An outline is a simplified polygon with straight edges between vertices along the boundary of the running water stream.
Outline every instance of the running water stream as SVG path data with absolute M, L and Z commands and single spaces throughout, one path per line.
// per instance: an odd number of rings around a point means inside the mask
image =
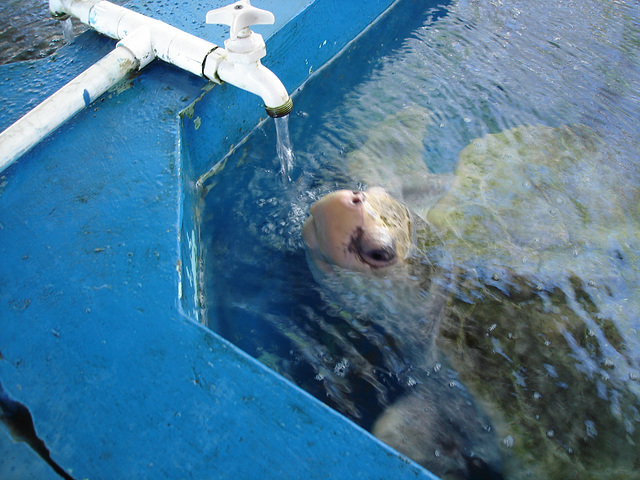
M 70 43 L 75 37 L 74 28 L 72 22 L 71 17 L 68 17 L 60 22 L 61 27 L 64 40 L 65 43 Z
M 289 118 L 287 114 L 285 117 L 274 118 L 275 122 L 277 141 L 276 147 L 281 166 L 280 172 L 284 182 L 291 181 L 291 173 L 295 159 L 291 143 L 289 132 Z

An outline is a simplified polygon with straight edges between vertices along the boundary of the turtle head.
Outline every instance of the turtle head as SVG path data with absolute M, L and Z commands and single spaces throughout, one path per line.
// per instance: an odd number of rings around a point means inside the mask
M 366 272 L 383 269 L 403 262 L 411 246 L 410 217 L 406 207 L 389 196 L 382 188 L 375 187 L 365 191 L 339 190 L 324 196 L 311 207 L 309 217 L 303 226 L 303 236 L 312 262 L 323 271 L 328 272 L 335 266 L 353 271 Z

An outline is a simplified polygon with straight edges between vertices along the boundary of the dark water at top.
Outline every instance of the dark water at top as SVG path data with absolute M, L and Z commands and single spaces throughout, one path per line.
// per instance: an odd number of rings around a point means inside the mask
M 13 62 L 38 59 L 47 57 L 65 44 L 62 27 L 59 21 L 51 16 L 47 0 L 1 0 L 0 5 L 0 65 Z M 73 19 L 73 34 L 77 36 L 88 28 L 80 22 Z M 116 0 L 112 2 L 122 6 L 128 0 Z
M 471 451 L 491 459 L 494 451 L 480 448 L 481 430 L 491 431 L 502 460 L 506 478 L 639 478 L 640 393 L 640 154 L 640 4 L 632 0 L 600 0 L 532 2 L 527 0 L 459 0 L 436 10 L 424 3 L 405 1 L 334 63 L 318 72 L 297 95 L 289 126 L 296 160 L 288 185 L 281 182 L 272 121 L 261 126 L 202 182 L 202 270 L 204 310 L 208 326 L 367 429 L 383 411 L 407 412 L 423 433 L 406 434 L 401 446 L 414 442 L 417 460 L 446 478 L 482 478 L 468 457 Z M 444 248 L 464 273 L 449 291 L 452 308 L 445 317 L 428 317 L 429 293 L 419 289 L 421 278 L 340 278 L 328 287 L 315 282 L 307 265 L 301 231 L 312 203 L 335 188 L 362 189 L 380 184 L 425 215 L 442 194 L 445 202 L 466 212 L 442 235 Z M 472 405 L 471 396 L 491 420 L 454 406 Z M 421 188 L 422 179 L 438 177 L 440 189 Z M 468 421 L 467 439 L 453 434 L 463 420 Z M 444 434 L 439 440 L 423 434 L 430 429 Z M 434 324 L 442 333 L 433 344 Z M 528 295 L 516 281 L 526 279 Z M 417 412 L 416 397 L 425 403 Z
M 59 21 L 51 17 L 48 7 L 48 2 L 43 0 L 4 0 L 0 4 L 0 64 L 43 58 L 49 55 L 59 48 L 64 44 L 62 29 Z M 77 35 L 86 29 L 78 22 L 73 27 Z

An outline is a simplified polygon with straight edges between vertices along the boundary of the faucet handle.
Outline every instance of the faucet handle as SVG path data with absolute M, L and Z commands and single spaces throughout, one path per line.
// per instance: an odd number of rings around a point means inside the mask
M 251 34 L 250 26 L 258 24 L 273 24 L 275 21 L 275 17 L 270 11 L 264 10 L 251 6 L 250 0 L 239 0 L 238 2 L 216 9 L 209 11 L 206 16 L 206 23 L 213 24 L 224 24 L 230 26 L 230 40 L 247 37 Z

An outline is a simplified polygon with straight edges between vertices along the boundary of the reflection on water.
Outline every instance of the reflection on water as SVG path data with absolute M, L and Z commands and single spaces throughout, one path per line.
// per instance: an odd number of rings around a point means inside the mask
M 297 96 L 289 124 L 296 157 L 291 182 L 284 185 L 279 177 L 280 161 L 273 152 L 274 124 L 268 121 L 204 184 L 202 219 L 204 310 L 209 326 L 296 383 L 445 478 L 498 478 L 500 468 L 506 478 L 640 478 L 638 447 L 640 440 L 640 168 L 637 119 L 640 115 L 640 4 L 630 0 L 561 0 L 544 5 L 526 0 L 461 0 L 448 6 L 444 16 L 407 0 L 394 15 L 345 52 L 345 57 L 319 72 Z M 368 277 L 344 271 L 316 283 L 308 266 L 300 231 L 313 202 L 337 188 L 362 189 L 380 184 L 437 228 L 437 235 L 425 235 L 427 224 L 417 216 L 411 219 L 416 244 L 407 266 Z
M 0 65 L 13 62 L 44 58 L 50 55 L 66 43 L 72 41 L 74 37 L 85 31 L 87 27 L 77 20 L 66 20 L 61 22 L 53 18 L 49 11 L 49 0 L 1 0 L 0 5 Z M 121 5 L 128 0 L 112 0 L 112 2 Z
M 48 0 L 4 0 L 0 5 L 0 64 L 33 59 L 43 58 L 51 54 L 64 44 L 63 30 L 59 21 L 52 18 L 48 9 Z M 86 29 L 79 22 L 75 22 L 75 35 L 80 33 Z

